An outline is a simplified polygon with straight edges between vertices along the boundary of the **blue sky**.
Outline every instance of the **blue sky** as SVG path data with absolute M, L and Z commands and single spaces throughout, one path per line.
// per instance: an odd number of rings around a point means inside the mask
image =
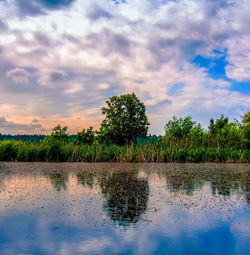
M 215 56 L 211 57 L 205 57 L 201 55 L 198 55 L 194 57 L 193 63 L 197 65 L 198 67 L 205 68 L 205 70 L 210 77 L 216 80 L 217 79 L 222 79 L 229 82 L 231 84 L 230 89 L 232 91 L 236 91 L 245 94 L 250 94 L 250 81 L 246 80 L 247 81 L 238 81 L 234 79 L 229 78 L 226 73 L 226 66 L 231 64 L 227 61 L 227 50 L 225 49 L 224 51 L 220 51 L 214 50 Z
M 60 123 L 68 126 L 71 134 L 91 125 L 98 129 L 102 118 L 100 109 L 110 96 L 134 92 L 145 103 L 150 123 L 150 133 L 163 134 L 165 123 L 174 115 L 180 117 L 190 115 L 206 127 L 210 118 L 225 114 L 232 120 L 240 117 L 245 110 L 250 108 L 250 43 L 249 18 L 250 9 L 249 0 L 228 1 L 224 0 L 211 1 L 181 0 L 174 1 L 160 0 L 128 0 L 124 1 L 102 0 L 0 0 L 0 133 L 49 133 L 52 127 Z

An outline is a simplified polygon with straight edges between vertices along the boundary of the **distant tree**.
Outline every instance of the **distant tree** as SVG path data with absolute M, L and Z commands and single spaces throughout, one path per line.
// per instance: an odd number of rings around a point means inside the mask
M 208 142 L 210 146 L 214 147 L 223 147 L 227 146 L 231 148 L 233 147 L 240 148 L 243 146 L 243 132 L 241 128 L 240 127 L 240 123 L 236 121 L 237 122 L 229 122 L 229 118 L 228 117 L 224 117 L 222 114 L 220 118 L 216 120 L 212 119 L 210 120 L 210 124 L 208 128 Z
M 168 136 L 174 137 L 180 139 L 187 136 L 194 126 L 196 122 L 192 121 L 192 118 L 189 116 L 184 118 L 179 118 L 173 117 L 173 119 L 168 121 L 168 122 L 165 126 L 165 134 Z
M 61 127 L 59 123 L 57 126 L 52 129 L 52 132 L 50 136 L 53 140 L 57 140 L 63 142 L 67 142 L 68 140 L 69 135 L 67 131 L 67 126 Z
M 75 139 L 75 143 L 79 145 L 82 144 L 92 144 L 94 141 L 95 136 L 95 132 L 93 131 L 93 127 L 91 127 L 86 130 L 84 129 L 80 132 L 78 132 Z
M 212 134 L 216 134 L 217 133 L 226 126 L 229 122 L 229 121 L 228 117 L 224 117 L 224 115 L 221 115 L 221 117 L 215 121 L 214 121 L 213 117 L 210 121 L 210 124 L 208 128 L 210 133 Z
M 250 110 L 248 110 L 244 115 L 242 121 L 242 128 L 244 136 L 244 143 L 245 143 L 247 148 L 250 149 Z
M 109 143 L 114 143 L 122 145 L 130 143 L 135 141 L 137 137 L 145 138 L 147 134 L 149 123 L 145 111 L 146 111 L 145 106 L 138 98 L 134 93 L 117 96 L 111 96 L 107 102 L 106 100 L 107 107 L 102 107 L 102 114 L 105 115 L 105 119 L 102 121 L 98 139 L 102 142 Z

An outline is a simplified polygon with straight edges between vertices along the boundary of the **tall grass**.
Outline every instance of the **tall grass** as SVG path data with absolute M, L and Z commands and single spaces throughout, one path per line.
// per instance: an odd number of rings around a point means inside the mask
M 113 145 L 94 144 L 90 145 L 77 145 L 72 142 L 68 143 L 63 143 L 58 141 L 33 143 L 18 141 L 0 141 L 0 161 L 12 161 L 23 162 L 27 161 L 62 162 L 66 161 L 71 162 L 231 162 L 241 163 L 250 162 L 250 151 L 246 149 L 239 149 L 227 146 L 225 147 L 208 147 L 203 145 L 190 147 L 177 144 L 168 145 L 162 141 L 154 143 L 149 142 L 144 144 L 135 144 L 123 146 Z
M 230 123 L 227 117 L 221 116 L 221 118 L 216 120 L 211 119 L 208 130 L 203 129 L 200 124 L 193 121 L 191 117 L 170 120 L 165 127 L 165 135 L 159 138 L 154 136 L 143 139 L 137 139 L 135 143 L 127 145 L 103 144 L 96 133 L 91 128 L 86 131 L 84 130 L 74 138 L 70 137 L 67 132 L 67 127 L 62 127 L 59 125 L 53 129 L 51 135 L 38 142 L 33 142 L 9 140 L 0 141 L 0 161 L 34 161 L 57 162 L 63 161 L 76 162 L 240 162 L 238 163 L 250 162 L 250 112 L 247 111 L 241 123 Z

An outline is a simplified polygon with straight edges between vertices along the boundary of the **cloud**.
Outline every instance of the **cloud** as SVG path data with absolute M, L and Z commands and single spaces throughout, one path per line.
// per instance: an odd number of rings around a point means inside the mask
M 250 35 L 243 35 L 245 36 L 241 36 L 238 40 L 227 41 L 229 55 L 228 58 L 229 65 L 226 68 L 226 73 L 229 78 L 239 81 L 249 81 L 250 83 L 250 47 L 249 45 Z
M 68 94 L 73 94 L 78 93 L 84 90 L 84 86 L 80 83 L 74 83 L 70 85 L 70 87 L 65 90 L 65 93 Z
M 7 27 L 6 23 L 1 20 L 0 21 L 0 31 L 7 31 L 8 29 L 8 25 Z
M 110 85 L 106 83 L 101 83 L 101 85 L 100 83 L 98 87 L 103 90 L 109 89 L 110 87 Z
M 93 10 L 91 10 L 88 16 L 88 18 L 92 21 L 98 21 L 100 19 L 109 19 L 113 18 L 113 15 L 111 14 L 107 11 L 98 7 L 94 6 L 93 5 Z
M 62 70 L 43 70 L 42 73 L 41 77 L 39 78 L 38 83 L 43 84 L 41 85 L 46 85 L 50 83 L 63 82 L 67 80 L 68 78 L 68 76 L 66 72 Z
M 6 73 L 6 76 L 11 78 L 11 79 L 17 83 L 28 83 L 30 76 L 29 72 L 28 72 L 25 70 L 21 68 L 16 68 L 11 70 Z
M 32 124 L 34 123 L 33 120 L 31 124 L 23 124 L 10 121 L 6 120 L 6 118 L 4 117 L 0 117 L 0 132 L 8 134 L 15 134 L 34 133 L 43 133 L 47 131 L 47 130 L 43 128 L 41 124 Z
M 68 7 L 76 0 L 28 0 L 30 1 L 22 0 L 14 0 L 14 5 L 15 3 L 18 8 L 19 14 L 22 16 L 28 16 L 45 15 L 47 10 L 57 10 Z
M 35 118 L 32 120 L 32 123 L 39 123 L 39 120 Z
M 104 30 L 98 33 L 93 33 L 88 35 L 87 40 L 87 46 L 91 48 L 100 49 L 101 54 L 106 57 L 112 54 L 117 54 L 121 55 L 125 57 L 130 55 L 130 50 L 132 46 L 132 42 L 127 38 L 120 33 L 115 33 L 111 31 L 113 30 L 104 29 Z
M 42 33 L 37 31 L 38 32 L 33 33 L 35 39 L 37 40 L 38 44 L 39 44 L 46 47 L 51 47 L 53 43 L 51 39 L 49 37 Z
M 233 118 L 238 117 L 241 110 L 250 107 L 249 95 L 235 91 L 235 81 L 248 83 L 250 79 L 249 65 L 250 61 L 249 38 L 249 8 L 248 0 L 230 1 L 220 0 L 216 1 L 196 0 L 164 1 L 137 0 L 121 1 L 100 0 L 50 1 L 24 1 L 8 0 L 0 3 L 0 24 L 7 32 L 1 33 L 0 42 L 0 110 L 8 110 L 7 114 L 13 118 L 35 116 L 49 123 L 54 123 L 52 116 L 70 126 L 76 123 L 78 127 L 81 123 L 73 120 L 82 114 L 82 128 L 92 120 L 96 128 L 101 120 L 100 109 L 110 96 L 125 93 L 135 92 L 147 106 L 151 124 L 150 132 L 161 133 L 165 122 L 174 115 L 182 116 L 186 114 L 198 117 L 198 121 L 206 123 L 210 117 L 224 113 Z M 209 66 L 201 65 L 204 60 L 211 60 Z M 15 84 L 22 83 L 22 87 Z M 221 56 L 215 53 L 222 52 Z M 224 71 L 219 73 L 219 68 Z
M 78 252 L 84 253 L 84 254 L 96 252 L 94 253 L 100 253 L 104 250 L 109 248 L 113 246 L 113 241 L 111 238 L 105 237 L 101 237 L 97 238 L 91 238 L 88 240 L 82 243 L 78 248 Z

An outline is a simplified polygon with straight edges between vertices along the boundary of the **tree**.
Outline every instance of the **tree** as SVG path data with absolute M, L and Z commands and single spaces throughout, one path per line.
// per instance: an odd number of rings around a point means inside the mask
M 249 110 L 244 114 L 242 122 L 242 127 L 244 135 L 244 141 L 246 145 L 246 148 L 249 149 L 250 149 L 250 110 Z
M 180 139 L 187 136 L 194 126 L 196 122 L 192 121 L 192 118 L 189 116 L 182 119 L 183 118 L 178 119 L 175 117 L 173 117 L 173 120 L 168 121 L 168 122 L 165 126 L 165 132 L 166 136 L 174 137 L 178 139 Z
M 237 149 L 243 148 L 243 142 L 244 136 L 243 131 L 240 127 L 241 124 L 238 121 L 230 122 L 228 117 L 224 117 L 224 115 L 220 115 L 222 116 L 218 119 L 214 120 L 213 117 L 210 121 L 210 124 L 208 128 L 208 145 L 214 147 L 222 147 L 239 148 Z
M 94 141 L 95 136 L 95 132 L 93 131 L 93 127 L 88 128 L 85 132 L 85 129 L 84 129 L 80 132 L 77 133 L 76 138 L 75 140 L 76 144 L 80 145 L 81 144 L 92 144 Z
M 52 139 L 57 140 L 63 142 L 67 142 L 68 140 L 69 133 L 68 135 L 67 130 L 67 126 L 61 127 L 59 123 L 57 126 L 52 129 L 52 131 L 51 135 L 50 135 Z
M 221 115 L 220 119 L 218 119 L 217 118 L 216 123 L 213 118 L 210 120 L 210 124 L 208 128 L 210 133 L 213 134 L 217 134 L 222 129 L 226 126 L 228 125 L 229 121 L 228 117 L 224 117 L 224 115 Z
M 107 107 L 102 107 L 102 114 L 105 115 L 105 119 L 102 121 L 100 130 L 99 135 L 99 140 L 106 143 L 113 143 L 122 145 L 130 143 L 135 141 L 137 137 L 143 138 L 147 136 L 147 134 L 149 123 L 145 111 L 146 111 L 145 106 L 138 98 L 134 93 L 117 96 L 111 96 L 107 102 L 106 100 Z

